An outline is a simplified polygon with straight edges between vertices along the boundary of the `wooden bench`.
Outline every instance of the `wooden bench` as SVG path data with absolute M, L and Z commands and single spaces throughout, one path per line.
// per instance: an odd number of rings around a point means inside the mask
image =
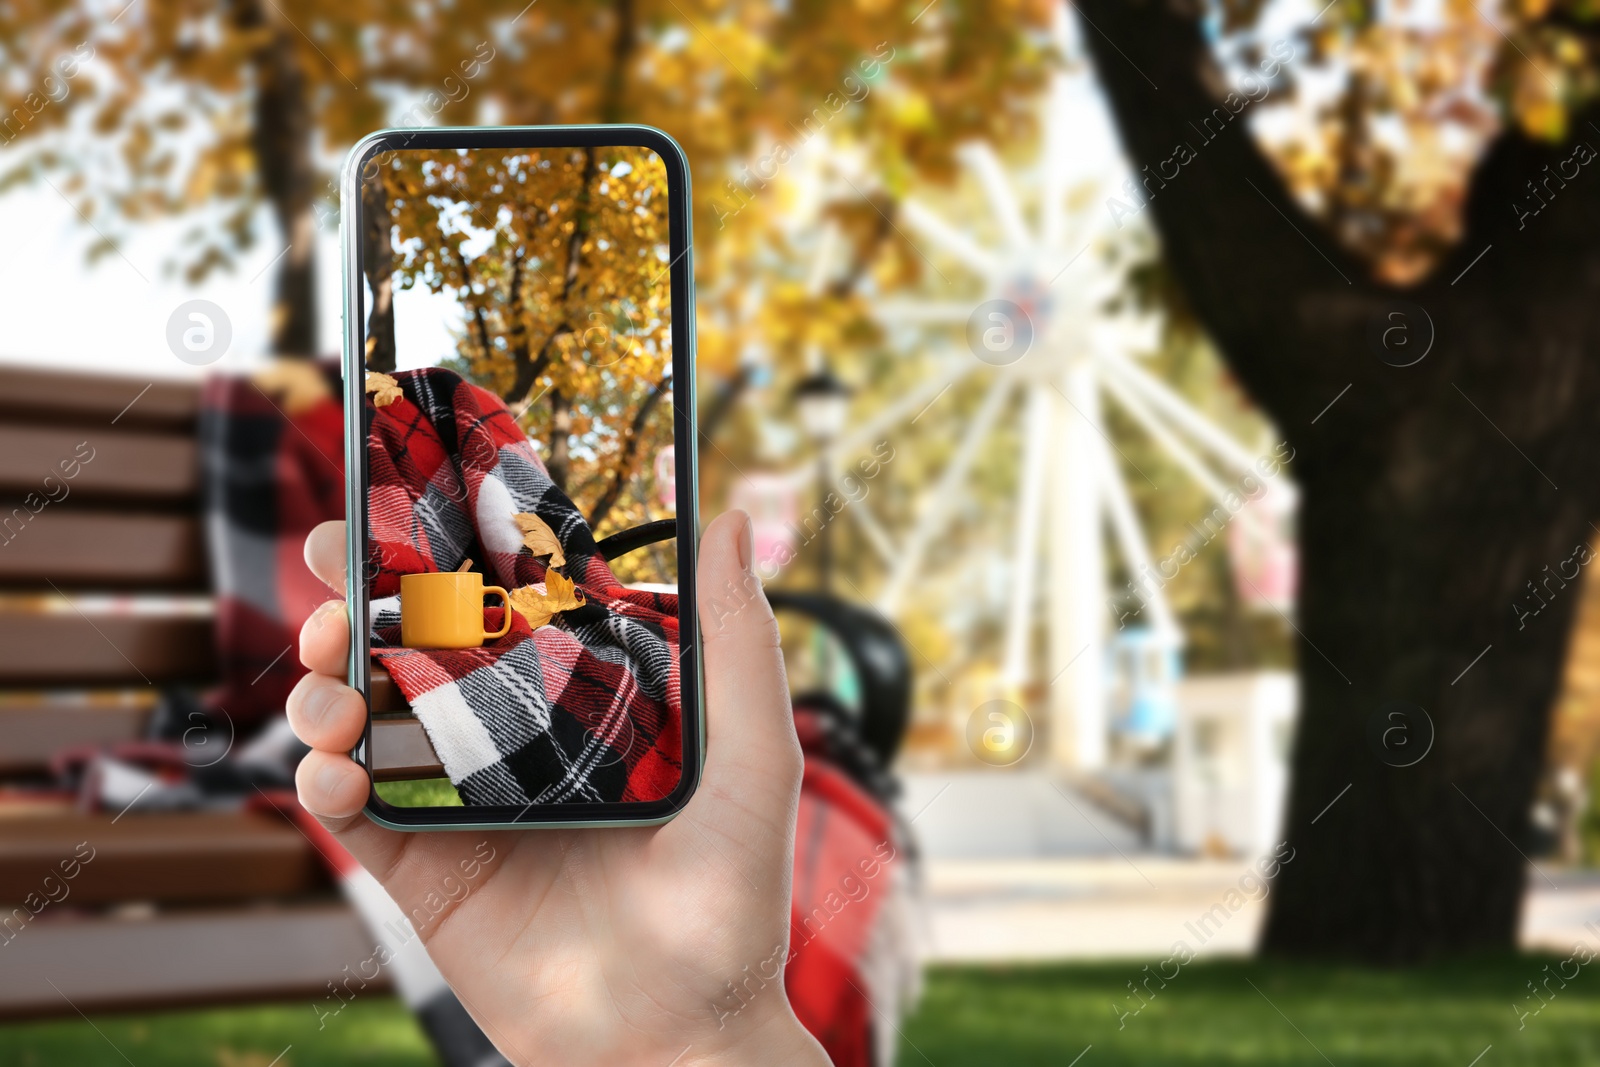
M 398 688 L 383 670 L 375 665 L 372 669 L 371 706 L 373 710 L 372 752 L 369 764 L 374 781 L 385 782 L 446 777 L 443 766 L 420 723 L 411 712 Z
M 373 940 L 338 895 L 311 843 L 281 815 L 248 811 L 86 814 L 48 788 L 50 760 L 64 750 L 141 738 L 162 686 L 202 687 L 215 678 L 215 655 L 208 574 L 199 503 L 198 384 L 8 368 L 0 370 L 0 940 L 0 1017 L 303 996 L 317 1001 L 342 968 L 371 956 Z M 82 843 L 95 852 L 59 898 L 32 913 L 25 902 L 60 893 L 62 882 L 45 883 Z

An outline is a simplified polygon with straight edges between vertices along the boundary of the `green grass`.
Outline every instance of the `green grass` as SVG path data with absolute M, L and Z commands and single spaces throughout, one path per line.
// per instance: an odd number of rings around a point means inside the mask
M 1140 1003 L 1125 983 L 1146 978 L 1145 962 L 935 970 L 916 1016 L 904 1028 L 901 1064 L 910 1067 L 1065 1067 L 1088 1045 L 1094 1046 L 1079 1067 L 1214 1067 L 1218 1065 L 1289 1067 L 1466 1067 L 1492 1044 L 1479 1066 L 1600 1064 L 1600 959 L 1581 970 L 1553 1000 L 1519 1032 L 1513 1002 L 1532 1009 L 1525 982 L 1543 979 L 1542 966 L 1559 964 L 1561 957 L 1524 956 L 1395 971 L 1237 962 L 1194 963 L 1182 968 L 1164 990 L 1152 979 L 1154 995 L 1140 1013 L 1119 1021 L 1112 1005 L 1127 1011 Z
M 388 803 L 404 807 L 459 807 L 464 805 L 456 789 L 448 778 L 384 782 L 374 784 L 377 794 Z
M 1120 1029 L 1111 1005 L 1135 1003 L 1125 983 L 1142 976 L 1143 962 L 933 969 L 920 1010 L 904 1026 L 901 1067 L 1066 1067 L 1090 1044 L 1078 1067 L 1204 1067 L 1234 1065 L 1290 1067 L 1466 1067 L 1492 1044 L 1478 1066 L 1600 1064 L 1600 959 L 1579 972 L 1521 1031 L 1511 1007 L 1527 994 L 1526 985 L 1559 958 L 1531 955 L 1400 971 L 1236 963 L 1189 964 L 1147 1006 Z M 309 1003 L 142 1016 L 95 1015 L 95 1029 L 77 1017 L 0 1028 L 0 1067 L 127 1067 L 265 1067 L 291 1044 L 278 1067 L 361 1065 L 420 1067 L 434 1063 L 425 1040 L 403 1008 L 391 998 L 358 999 L 320 1030 Z
M 321 1030 L 310 1000 L 248 1008 L 174 1012 L 136 1016 L 95 1014 L 92 1026 L 76 1015 L 47 1022 L 0 1027 L 0 1065 L 7 1067 L 128 1067 L 129 1061 L 137 1067 L 266 1067 L 291 1044 L 276 1067 L 345 1067 L 350 1064 L 377 1067 L 432 1067 L 436 1062 L 426 1039 L 405 1008 L 393 997 L 358 998 L 336 1016 L 326 1018 Z

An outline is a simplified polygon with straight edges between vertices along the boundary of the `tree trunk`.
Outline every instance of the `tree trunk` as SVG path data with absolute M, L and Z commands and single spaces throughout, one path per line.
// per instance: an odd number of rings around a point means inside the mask
M 386 373 L 394 370 L 396 363 L 392 277 L 394 266 L 388 196 L 380 175 L 372 181 L 362 181 L 363 215 L 363 254 L 364 271 L 371 293 L 371 306 L 366 328 L 365 365 L 368 370 Z
M 549 392 L 551 407 L 550 450 L 547 469 L 552 481 L 557 488 L 565 493 L 570 471 L 571 401 L 561 389 L 553 389 Z
M 609 124 L 621 122 L 627 83 L 627 66 L 631 58 L 637 31 L 635 22 L 636 14 L 633 0 L 618 0 L 613 6 L 614 27 L 610 61 L 600 107 L 600 122 Z
M 520 404 L 526 401 L 533 384 L 549 363 L 549 344 L 545 344 L 536 356 L 531 350 L 531 332 L 528 327 L 527 316 L 528 312 L 524 305 L 524 288 L 526 281 L 522 251 L 520 247 L 513 255 L 507 297 L 506 316 L 508 321 L 507 342 L 513 365 L 512 383 L 503 398 L 509 404 Z M 488 352 L 489 344 L 486 336 L 482 342 Z
M 313 209 L 315 178 L 312 156 L 312 123 L 296 44 L 297 32 L 276 17 L 269 21 L 259 0 L 243 0 L 234 11 L 238 26 L 245 31 L 270 27 L 270 35 L 254 56 L 256 88 L 251 138 L 259 182 L 272 208 L 288 252 L 279 263 L 269 321 L 269 347 L 274 354 L 311 356 L 317 345 L 315 273 L 315 219 Z
M 1527 870 L 1528 813 L 1546 745 L 1548 725 L 1591 533 L 1581 496 L 1554 490 L 1448 385 L 1385 433 L 1371 406 L 1332 411 L 1348 421 L 1344 456 L 1307 472 L 1301 521 L 1304 568 L 1299 602 L 1301 711 L 1294 751 L 1286 835 L 1296 852 L 1275 881 L 1263 948 L 1281 954 L 1355 957 L 1371 962 L 1407 962 L 1452 953 L 1514 947 Z M 1390 700 L 1424 708 L 1432 727 L 1385 716 Z M 1370 435 L 1376 448 L 1350 439 Z
M 1600 342 L 1600 317 L 1588 289 L 1600 274 L 1600 173 L 1582 175 L 1544 198 L 1543 214 L 1529 219 L 1516 204 L 1536 205 L 1524 185 L 1572 156 L 1568 148 L 1534 146 L 1513 131 L 1498 138 L 1474 174 L 1461 244 L 1427 281 L 1406 291 L 1379 284 L 1298 205 L 1250 137 L 1242 93 L 1230 98 L 1187 0 L 1080 0 L 1083 30 L 1172 273 L 1230 366 L 1296 453 L 1292 471 L 1302 490 L 1298 660 L 1301 694 L 1285 834 L 1295 853 L 1274 881 L 1263 945 L 1268 952 L 1395 962 L 1513 946 L 1527 872 L 1528 816 L 1579 588 L 1571 577 L 1588 557 L 1600 442 L 1591 428 L 1600 388 L 1588 350 Z M 1419 705 L 1430 716 L 1437 738 L 1417 763 L 1426 730 L 1413 725 L 1409 748 L 1372 741 L 1368 726 L 1389 700 Z M 1415 347 L 1398 351 L 1381 346 L 1384 328 L 1398 323 Z M 1402 368 L 1401 351 L 1427 357 Z M 1192 158 L 1171 164 L 1181 144 Z

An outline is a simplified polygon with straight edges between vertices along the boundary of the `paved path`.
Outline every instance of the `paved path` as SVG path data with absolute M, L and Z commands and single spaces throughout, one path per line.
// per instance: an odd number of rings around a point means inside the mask
M 1244 955 L 1252 949 L 1265 909 L 1244 862 L 1186 860 L 1130 852 L 1125 856 L 1028 860 L 932 859 L 927 863 L 927 938 L 931 961 L 978 961 L 1119 958 L 1164 959 L 1181 940 L 1197 955 Z M 1523 945 L 1568 952 L 1579 940 L 1600 953 L 1600 872 L 1548 872 L 1554 889 L 1537 870 L 1530 874 L 1530 897 L 1524 914 Z

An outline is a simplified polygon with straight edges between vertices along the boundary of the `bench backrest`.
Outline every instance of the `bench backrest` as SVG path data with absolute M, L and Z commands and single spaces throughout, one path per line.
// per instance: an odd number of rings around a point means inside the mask
M 61 747 L 136 737 L 161 685 L 207 683 L 214 672 L 215 658 L 201 511 L 197 430 L 200 384 L 8 367 L 0 369 L 0 705 L 9 742 L 0 746 L 0 773 L 35 768 Z

